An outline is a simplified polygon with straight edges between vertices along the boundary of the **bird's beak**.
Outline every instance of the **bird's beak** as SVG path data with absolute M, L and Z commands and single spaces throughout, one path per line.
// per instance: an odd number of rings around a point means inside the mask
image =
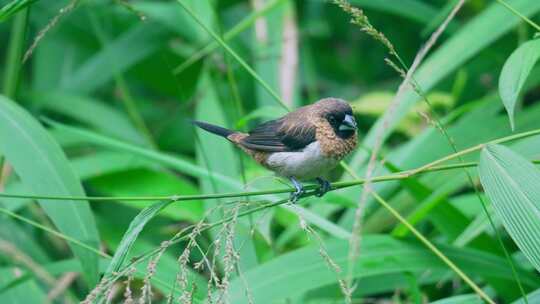
M 356 122 L 353 116 L 347 114 L 344 119 L 340 126 L 339 125 L 339 130 L 341 131 L 356 130 L 357 126 Z

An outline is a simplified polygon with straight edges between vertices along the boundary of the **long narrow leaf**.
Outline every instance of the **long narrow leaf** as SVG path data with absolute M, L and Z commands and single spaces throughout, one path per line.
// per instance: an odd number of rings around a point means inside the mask
M 150 206 L 144 209 L 132 220 L 119 245 L 105 274 L 105 276 L 112 274 L 114 272 L 118 271 L 125 261 L 129 254 L 131 248 L 146 224 L 162 210 L 172 202 L 170 201 L 161 201 Z
M 0 153 L 4 155 L 26 187 L 35 193 L 49 195 L 84 196 L 84 191 L 79 180 L 70 166 L 68 161 L 60 147 L 37 121 L 23 109 L 7 98 L 0 96 Z M 93 247 L 98 247 L 99 237 L 94 218 L 88 203 L 84 201 L 67 201 L 39 200 L 40 205 L 58 228 L 63 233 Z M 81 263 L 84 275 L 90 285 L 98 281 L 97 255 L 75 245 L 70 244 L 72 251 Z
M 540 171 L 531 163 L 506 147 L 498 145 L 490 145 L 482 150 L 479 170 L 481 182 L 487 195 L 493 204 L 496 213 L 501 219 L 506 229 L 523 253 L 536 269 L 540 271 Z
M 22 9 L 39 0 L 12 0 L 12 1 L 6 4 L 2 7 L 0 9 L 0 22 L 2 22 L 9 18 L 11 16 L 16 13 Z

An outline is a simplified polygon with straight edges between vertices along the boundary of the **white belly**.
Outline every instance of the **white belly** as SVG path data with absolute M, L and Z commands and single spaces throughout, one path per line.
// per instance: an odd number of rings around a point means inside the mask
M 314 142 L 305 147 L 303 150 L 294 152 L 282 152 L 272 153 L 267 160 L 267 166 L 278 174 L 284 177 L 294 177 L 300 180 L 308 180 L 318 177 L 332 169 L 338 164 L 339 160 L 329 157 L 325 157 L 322 153 L 319 142 Z

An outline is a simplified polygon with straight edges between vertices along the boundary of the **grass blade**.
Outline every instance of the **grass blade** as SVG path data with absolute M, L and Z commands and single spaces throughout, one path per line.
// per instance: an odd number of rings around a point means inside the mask
M 105 84 L 114 78 L 116 74 L 129 68 L 154 53 L 162 46 L 169 32 L 167 29 L 157 26 L 149 26 L 144 24 L 135 26 L 124 33 L 114 41 L 112 41 L 100 51 L 83 63 L 64 83 L 62 89 L 80 94 L 91 92 Z
M 6 4 L 1 8 L 0 9 L 0 22 L 3 22 L 17 12 L 33 3 L 38 1 L 40 0 L 14 0 Z
M 119 271 L 129 254 L 131 248 L 145 225 L 163 209 L 173 201 L 161 201 L 150 206 L 144 209 L 133 219 L 123 237 L 104 275 L 106 277 L 118 271 Z
M 113 107 L 99 100 L 83 96 L 56 92 L 47 92 L 45 93 L 32 93 L 29 97 L 38 107 L 42 107 L 46 110 L 67 116 L 90 126 L 101 132 L 132 143 L 146 147 L 150 147 L 149 143 L 144 138 L 125 115 Z M 93 113 L 93 115 L 88 115 L 88 113 Z

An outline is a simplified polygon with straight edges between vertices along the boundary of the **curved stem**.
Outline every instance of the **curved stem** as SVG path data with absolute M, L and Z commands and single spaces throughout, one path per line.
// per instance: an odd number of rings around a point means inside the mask
M 467 275 L 443 253 L 434 245 L 417 230 L 390 205 L 380 196 L 375 191 L 371 191 L 371 193 L 376 200 L 404 225 L 431 251 L 436 255 L 464 281 L 483 299 L 487 302 L 491 304 L 495 304 L 495 302 Z

